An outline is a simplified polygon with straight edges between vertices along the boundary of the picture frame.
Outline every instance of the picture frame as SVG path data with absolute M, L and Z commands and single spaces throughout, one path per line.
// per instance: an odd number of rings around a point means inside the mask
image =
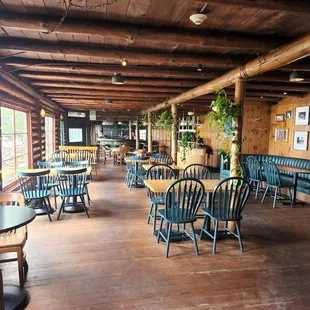
M 288 130 L 286 129 L 275 129 L 275 141 L 278 142 L 287 142 L 288 140 Z
M 301 107 L 297 107 L 296 109 L 295 120 L 295 125 L 308 125 L 309 123 L 309 106 L 305 106 Z
M 304 131 L 305 132 L 299 131 L 295 131 L 294 134 L 294 147 L 293 145 L 294 150 L 298 150 L 307 151 L 308 147 L 308 132 Z
M 293 116 L 293 111 L 291 110 L 287 111 L 286 110 L 285 115 L 286 119 L 291 119 Z
M 283 122 L 284 120 L 284 114 L 277 114 L 276 117 L 276 122 Z

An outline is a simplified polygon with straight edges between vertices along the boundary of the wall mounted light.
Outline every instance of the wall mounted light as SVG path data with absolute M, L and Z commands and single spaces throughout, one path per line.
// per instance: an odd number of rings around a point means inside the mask
M 124 67 L 127 66 L 128 62 L 126 59 L 122 59 L 121 63 L 123 67 L 124 65 Z
M 62 113 L 60 115 L 60 120 L 63 121 L 64 119 L 64 117 Z
M 201 72 L 202 70 L 202 64 L 198 64 L 197 69 L 198 72 Z
M 112 77 L 112 84 L 120 85 L 124 84 L 124 78 L 120 75 L 122 74 L 117 73 L 113 73 L 115 74 Z
M 40 113 L 41 118 L 44 118 L 46 116 L 46 112 L 44 108 L 41 108 Z
M 292 82 L 299 82 L 304 81 L 304 77 L 303 73 L 302 73 L 298 71 L 294 71 L 290 74 L 289 81 Z

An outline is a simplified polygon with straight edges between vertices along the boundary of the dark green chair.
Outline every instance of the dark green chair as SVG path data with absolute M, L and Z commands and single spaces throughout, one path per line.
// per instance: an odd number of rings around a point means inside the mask
M 59 220 L 61 213 L 64 209 L 65 206 L 70 206 L 78 202 L 70 202 L 69 199 L 71 198 L 75 198 L 79 197 L 82 205 L 88 218 L 89 218 L 89 214 L 85 202 L 84 195 L 87 195 L 86 185 L 87 179 L 87 168 L 82 168 L 73 170 L 59 169 L 56 168 L 56 172 L 58 176 L 59 186 L 59 195 L 62 199 L 62 203 L 58 215 L 57 220 Z
M 168 154 L 164 153 L 160 153 L 158 154 L 154 157 L 154 161 L 159 163 L 163 163 L 168 165 L 172 165 L 173 163 L 173 158 Z
M 269 189 L 275 189 L 273 207 L 274 209 L 276 206 L 276 202 L 278 198 L 283 200 L 283 198 L 279 196 L 282 188 L 287 188 L 289 192 L 290 200 L 290 204 L 292 208 L 293 206 L 293 197 L 294 185 L 293 180 L 283 180 L 280 176 L 279 170 L 274 162 L 270 160 L 265 160 L 263 163 L 263 172 L 266 179 L 266 185 L 267 185 L 261 202 L 263 203 L 265 199 L 267 193 Z
M 213 192 L 210 207 L 204 208 L 202 210 L 205 215 L 201 231 L 200 238 L 202 238 L 204 233 L 213 239 L 213 253 L 216 254 L 216 247 L 218 232 L 218 221 L 225 221 L 224 233 L 228 233 L 227 232 L 236 237 L 239 241 L 240 250 L 243 251 L 243 248 L 239 222 L 242 220 L 241 214 L 244 208 L 248 198 L 250 190 L 250 185 L 245 179 L 237 177 L 233 177 L 222 180 L 216 187 Z M 227 225 L 229 221 L 236 221 L 236 233 L 235 233 L 228 229 Z M 208 221 L 211 219 L 214 223 L 214 231 L 211 232 L 208 227 Z
M 253 185 L 253 187 L 255 191 L 255 199 L 257 199 L 259 190 L 262 188 L 262 180 L 263 182 L 262 173 L 262 168 L 260 163 L 255 157 L 251 156 L 250 156 L 246 158 L 246 164 L 244 169 L 246 170 L 248 179 L 250 185 Z
M 147 186 L 147 192 L 150 202 L 150 208 L 147 221 L 147 224 L 149 224 L 150 220 L 153 220 L 153 230 L 155 233 L 156 229 L 156 221 L 159 217 L 158 218 L 157 213 L 158 205 L 165 205 L 165 193 L 156 193 L 152 192 Z M 147 170 L 146 179 L 148 180 L 171 179 L 175 179 L 175 173 L 173 169 L 169 166 L 164 164 L 157 164 L 152 166 Z
M 45 209 L 44 213 L 42 212 L 36 214 L 40 215 L 47 214 L 50 222 L 52 222 L 51 214 L 55 211 L 51 207 L 49 197 L 51 193 L 49 185 L 51 181 L 49 176 L 50 170 L 48 169 L 43 171 L 38 172 L 34 171 L 26 171 L 18 170 L 17 173 L 21 191 L 25 199 L 26 205 L 33 201 L 35 204 L 33 208 L 36 209 L 43 210 Z
M 172 224 L 184 224 L 182 235 L 190 238 L 194 243 L 196 255 L 199 255 L 196 237 L 194 227 L 194 223 L 197 219 L 196 214 L 203 198 L 205 194 L 204 186 L 200 180 L 193 178 L 182 178 L 172 183 L 168 188 L 165 194 L 165 209 L 158 210 L 161 219 L 160 221 L 160 225 L 157 237 L 157 244 L 162 238 L 166 243 L 166 248 L 165 257 L 167 258 L 169 254 L 169 250 L 172 234 Z M 191 235 L 185 228 L 185 224 L 191 224 Z M 163 223 L 165 220 L 167 231 L 163 232 Z

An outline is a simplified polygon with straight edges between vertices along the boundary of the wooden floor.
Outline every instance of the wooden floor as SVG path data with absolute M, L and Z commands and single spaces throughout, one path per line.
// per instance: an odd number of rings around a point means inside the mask
M 277 209 L 272 209 L 270 198 L 263 205 L 251 198 L 245 210 L 242 225 L 245 253 L 240 253 L 237 240 L 220 240 L 217 247 L 218 253 L 213 256 L 210 241 L 198 241 L 200 256 L 196 258 L 192 241 L 171 244 L 169 259 L 164 258 L 165 243 L 157 244 L 152 234 L 152 226 L 145 224 L 149 206 L 145 189 L 133 189 L 130 193 L 124 183 L 125 167 L 116 167 L 109 163 L 100 170 L 100 174 L 90 186 L 90 192 L 93 200 L 89 219 L 83 214 L 64 214 L 57 223 L 55 214 L 52 223 L 48 222 L 47 217 L 38 217 L 29 226 L 29 237 L 26 248 L 29 270 L 26 288 L 30 297 L 28 309 L 74 309 L 78 310 L 99 309 L 284 309 L 310 309 L 310 207 L 297 207 L 293 209 L 281 206 Z M 16 263 L 2 265 L 5 283 L 18 284 Z M 195 224 L 198 229 L 201 225 L 201 219 Z

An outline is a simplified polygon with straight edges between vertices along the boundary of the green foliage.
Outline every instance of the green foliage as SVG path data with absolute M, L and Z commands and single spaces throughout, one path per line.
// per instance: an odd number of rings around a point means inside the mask
M 172 113 L 169 111 L 165 110 L 159 115 L 156 121 L 156 125 L 163 127 L 168 133 L 171 133 L 172 129 L 173 121 Z
M 221 148 L 218 153 L 226 153 L 225 160 L 231 157 L 230 143 L 237 145 L 237 150 L 236 154 L 238 157 L 242 154 L 240 153 L 241 147 L 243 141 L 238 141 L 236 135 L 236 131 L 238 128 L 233 125 L 238 118 L 241 114 L 241 108 L 228 98 L 226 92 L 222 89 L 220 89 L 216 92 L 217 96 L 216 100 L 212 101 L 211 106 L 213 111 L 208 114 L 207 122 L 209 127 L 216 126 L 217 128 L 217 136 L 221 141 Z M 237 174 L 242 176 L 242 169 L 240 163 L 238 163 L 237 168 Z M 232 124 L 231 128 L 228 127 Z M 220 134 L 224 134 L 224 137 Z
M 188 151 L 192 149 L 192 145 L 194 141 L 195 143 L 195 134 L 192 132 L 184 132 L 183 134 L 182 132 L 181 144 L 180 144 L 182 155 L 181 153 L 181 158 L 180 158 L 183 163 L 186 163 L 186 156 Z

